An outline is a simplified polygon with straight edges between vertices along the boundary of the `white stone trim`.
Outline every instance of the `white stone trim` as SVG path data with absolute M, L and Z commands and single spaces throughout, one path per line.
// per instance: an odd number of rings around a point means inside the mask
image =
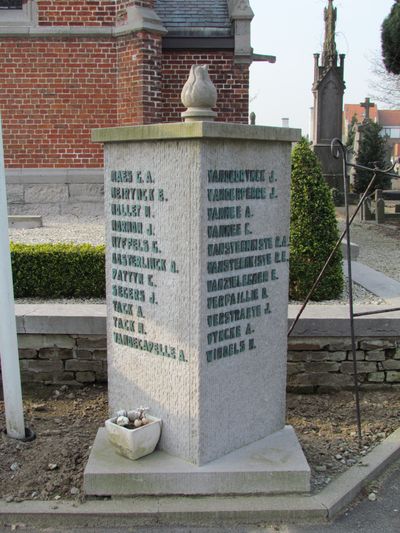
M 161 20 L 154 10 L 136 6 L 129 6 L 127 9 L 127 22 L 121 25 L 112 27 L 102 26 L 39 26 L 37 20 L 37 9 L 36 0 L 29 0 L 22 10 L 0 11 L 0 36 L 27 36 L 38 37 L 61 36 L 108 36 L 117 37 L 143 31 L 165 35 L 167 31 Z
M 254 17 L 254 13 L 251 8 L 248 0 L 228 0 L 228 6 L 230 17 L 233 22 L 235 39 L 235 58 L 237 63 L 247 64 L 251 64 L 252 60 L 253 50 L 251 46 L 251 21 Z
M 132 6 L 128 6 L 127 11 L 127 22 L 125 25 L 117 27 L 113 29 L 113 34 L 117 36 L 144 31 L 165 35 L 167 31 L 160 18 L 154 10 L 149 8 L 139 7 L 134 5 Z
M 61 168 L 57 169 L 49 168 L 21 168 L 17 169 L 6 169 L 6 180 L 7 184 L 18 184 L 22 185 L 31 184 L 67 184 L 98 183 L 102 184 L 104 180 L 104 173 L 103 168 L 84 169 L 86 168 Z

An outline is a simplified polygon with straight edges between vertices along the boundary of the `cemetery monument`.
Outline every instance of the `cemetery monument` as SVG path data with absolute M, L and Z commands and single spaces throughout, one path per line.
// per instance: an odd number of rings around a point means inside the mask
M 108 363 L 110 412 L 147 405 L 151 414 L 162 419 L 162 432 L 158 451 L 134 462 L 118 455 L 109 443 L 104 429 L 99 430 L 85 473 L 85 491 L 91 495 L 265 493 L 302 492 L 309 490 L 310 471 L 292 428 L 285 425 L 288 279 L 290 154 L 292 142 L 299 140 L 300 130 L 213 122 L 216 93 L 205 67 L 194 66 L 182 93 L 182 102 L 188 107 L 182 123 L 122 127 L 94 130 L 93 140 L 105 143 L 105 205 L 106 219 Z
M 329 0 L 328 6 L 324 9 L 325 29 L 325 36 L 322 56 L 320 61 L 320 54 L 314 54 L 314 81 L 312 89 L 314 96 L 313 119 L 312 117 L 313 128 L 312 137 L 314 150 L 320 160 L 324 178 L 330 187 L 334 187 L 339 191 L 343 191 L 342 162 L 333 158 L 330 151 L 331 141 L 335 138 L 342 139 L 342 129 L 343 97 L 345 88 L 344 75 L 344 63 L 345 55 L 337 53 L 335 37 L 337 10 L 333 5 L 333 0 Z

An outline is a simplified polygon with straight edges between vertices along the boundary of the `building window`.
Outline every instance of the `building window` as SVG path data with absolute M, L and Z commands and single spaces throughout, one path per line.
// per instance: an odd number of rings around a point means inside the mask
M 0 0 L 0 35 L 4 32 L 8 34 L 10 26 L 19 27 L 33 26 L 37 25 L 36 3 L 35 0 Z
M 22 3 L 23 3 L 22 0 L 0 0 L 0 9 L 21 9 L 23 8 Z
M 383 136 L 387 136 L 390 138 L 400 138 L 400 128 L 398 127 L 383 127 L 381 134 Z

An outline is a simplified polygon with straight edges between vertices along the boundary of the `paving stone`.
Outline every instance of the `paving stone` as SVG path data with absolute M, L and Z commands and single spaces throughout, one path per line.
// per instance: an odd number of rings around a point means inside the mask
M 61 184 L 46 184 L 42 185 L 36 184 L 34 185 L 26 185 L 24 193 L 25 195 L 25 202 L 37 204 L 38 203 L 44 203 L 48 204 L 55 203 L 64 202 L 68 201 L 68 189 L 67 185 Z
M 313 350 L 317 351 L 322 350 L 329 345 L 325 339 L 307 339 L 293 338 L 289 338 L 288 343 L 288 350 L 304 351 L 308 351 Z
M 338 362 L 345 361 L 347 357 L 347 353 L 343 351 L 338 351 L 336 352 L 329 352 L 328 357 L 329 360 Z
M 93 360 L 94 358 L 94 351 L 84 350 L 77 349 L 76 351 L 75 349 L 75 355 L 76 359 L 81 360 Z
M 23 349 L 27 348 L 32 349 L 38 349 L 50 347 L 65 348 L 73 348 L 75 345 L 75 339 L 68 335 L 44 335 L 18 334 L 18 345 L 19 349 Z
M 26 348 L 27 349 L 19 349 L 19 358 L 22 359 L 36 359 L 38 356 L 38 350 Z
M 103 369 L 102 362 L 100 361 L 73 360 L 72 360 L 65 361 L 65 369 L 67 370 L 80 372 L 84 372 L 88 371 L 93 372 L 97 372 L 95 371 L 101 372 Z
M 7 184 L 6 191 L 7 189 L 7 200 L 8 204 L 23 204 L 24 202 L 24 189 L 23 185 L 13 184 Z
M 400 371 L 388 371 L 386 375 L 386 381 L 389 383 L 400 382 Z
M 383 362 L 382 363 L 382 368 L 386 370 L 400 370 L 400 360 L 387 360 Z
M 352 343 L 350 338 L 346 338 L 342 339 L 329 339 L 328 350 L 333 352 L 338 351 L 344 351 L 351 350 L 352 348 Z
M 78 337 L 76 342 L 79 349 L 94 350 L 98 349 L 102 350 L 106 350 L 107 346 L 107 341 L 105 336 L 93 336 L 91 337 Z
M 303 363 L 296 363 L 288 362 L 287 367 L 287 375 L 290 376 L 300 373 L 304 372 L 305 368 Z
M 396 345 L 395 341 L 391 340 L 381 339 L 366 339 L 360 341 L 360 349 L 363 350 L 371 350 L 389 348 L 394 348 L 397 346 Z
M 72 359 L 73 355 L 73 350 L 64 348 L 43 348 L 39 350 L 39 359 L 58 360 L 63 360 Z
M 107 360 L 107 350 L 95 350 L 93 353 L 93 358 L 96 360 Z
M 22 368 L 31 372 L 41 373 L 42 372 L 58 372 L 63 371 L 64 367 L 62 361 L 46 360 L 40 360 L 37 359 L 33 360 L 25 360 L 21 361 L 21 368 Z
M 82 383 L 86 383 L 95 382 L 95 373 L 93 372 L 76 372 L 76 373 L 75 377 L 78 382 Z
M 383 372 L 375 372 L 368 374 L 367 379 L 368 382 L 381 383 L 385 381 L 385 373 Z
M 80 202 L 100 202 L 104 201 L 104 184 L 69 184 L 69 192 L 70 198 L 74 201 L 78 200 Z
M 368 361 L 384 361 L 386 356 L 384 350 L 376 350 L 372 351 L 367 351 L 365 355 L 365 360 Z
M 374 362 L 366 362 L 360 361 L 357 365 L 357 369 L 358 373 L 371 373 L 376 372 L 377 368 L 377 364 Z M 354 369 L 353 364 L 352 362 L 348 361 L 341 363 L 340 367 L 340 371 L 345 374 L 353 374 Z
M 365 359 L 365 352 L 360 350 L 357 350 L 356 353 L 356 360 L 359 361 L 364 361 Z M 347 352 L 347 359 L 348 361 L 352 361 L 353 359 L 353 355 L 352 351 L 348 351 L 350 352 Z
M 314 373 L 315 372 L 321 373 L 330 372 L 338 372 L 340 367 L 340 364 L 336 362 L 331 362 L 325 361 L 327 362 L 315 362 L 305 363 L 305 371 Z

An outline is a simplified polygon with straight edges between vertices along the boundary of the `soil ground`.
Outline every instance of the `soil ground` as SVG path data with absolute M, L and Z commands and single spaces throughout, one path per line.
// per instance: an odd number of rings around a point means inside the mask
M 0 496 L 7 501 L 37 500 L 80 499 L 84 497 L 82 490 L 83 473 L 96 432 L 108 416 L 106 386 L 93 386 L 77 389 L 36 386 L 24 389 L 25 424 L 35 432 L 37 437 L 33 442 L 25 443 L 8 438 L 3 432 L 0 437 Z M 400 397 L 398 391 L 361 392 L 361 405 L 363 440 L 361 449 L 358 445 L 354 398 L 350 391 L 327 395 L 288 395 L 288 422 L 294 426 L 312 469 L 312 483 L 314 491 L 318 491 L 337 475 L 354 464 L 373 447 L 399 427 Z M 4 405 L 0 400 L 0 428 L 5 428 Z

